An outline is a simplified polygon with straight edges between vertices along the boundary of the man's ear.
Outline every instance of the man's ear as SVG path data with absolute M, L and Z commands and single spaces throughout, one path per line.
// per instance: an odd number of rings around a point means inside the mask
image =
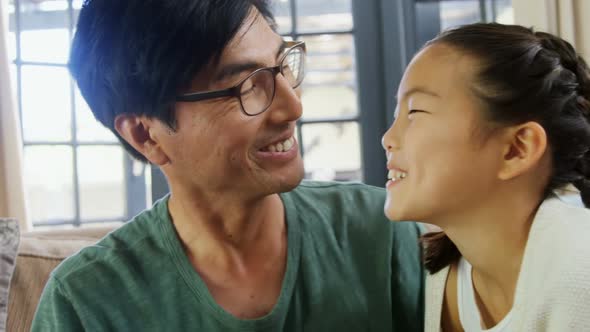
M 505 135 L 505 142 L 503 152 L 503 158 L 500 169 L 498 173 L 498 178 L 502 180 L 508 180 L 517 177 L 539 165 L 547 150 L 547 136 L 543 127 L 536 122 L 527 122 L 527 123 L 512 127 L 507 128 Z
M 150 119 L 145 117 L 132 114 L 121 114 L 116 117 L 114 122 L 115 128 L 119 135 L 124 139 L 135 149 L 143 155 L 153 164 L 160 166 L 162 166 L 168 163 L 169 159 L 162 147 L 155 133 L 157 130 L 157 125 L 156 120 Z

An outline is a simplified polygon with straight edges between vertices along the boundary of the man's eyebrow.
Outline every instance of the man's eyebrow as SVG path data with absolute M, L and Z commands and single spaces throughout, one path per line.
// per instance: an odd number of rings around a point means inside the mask
M 218 72 L 213 81 L 214 82 L 219 82 L 224 80 L 247 71 L 253 71 L 257 69 L 265 67 L 266 65 L 261 63 L 255 62 L 246 62 L 244 63 L 230 64 L 224 67 Z M 276 57 L 277 58 L 281 55 L 287 47 L 287 42 L 283 41 L 278 49 Z
M 397 98 L 397 96 L 395 97 L 397 101 L 405 99 L 409 97 L 414 94 L 419 93 L 428 95 L 437 98 L 442 98 L 438 94 L 426 88 L 422 87 L 414 87 L 403 94 L 401 98 Z
M 248 71 L 253 71 L 260 68 L 264 67 L 264 65 L 259 63 L 253 62 L 245 62 L 247 63 L 242 63 L 230 64 L 222 68 L 217 74 L 213 80 L 214 83 L 222 81 L 228 78 L 242 73 Z

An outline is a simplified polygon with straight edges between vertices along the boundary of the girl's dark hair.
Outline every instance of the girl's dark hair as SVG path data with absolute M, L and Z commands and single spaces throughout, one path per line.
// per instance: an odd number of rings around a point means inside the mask
M 552 174 L 546 189 L 546 198 L 556 189 L 573 183 L 580 191 L 584 204 L 590 208 L 590 71 L 586 63 L 569 43 L 559 37 L 520 26 L 491 23 L 479 23 L 459 27 L 443 32 L 425 46 L 442 43 L 472 56 L 481 61 L 482 66 L 473 83 L 473 92 L 483 101 L 485 115 L 491 122 L 508 125 L 536 121 L 545 129 L 552 152 Z M 461 256 L 457 248 L 443 232 L 423 235 L 425 267 L 432 273 L 437 272 L 455 261 Z
M 161 120 L 173 128 L 175 121 L 172 111 L 176 95 L 193 81 L 195 75 L 209 63 L 217 61 L 223 50 L 240 28 L 254 6 L 273 27 L 274 21 L 269 0 L 86 0 L 81 9 L 70 55 L 69 68 L 96 119 L 113 132 L 132 156 L 145 162 L 145 158 L 118 135 L 114 127 L 114 120 L 117 115 L 125 113 L 149 116 Z

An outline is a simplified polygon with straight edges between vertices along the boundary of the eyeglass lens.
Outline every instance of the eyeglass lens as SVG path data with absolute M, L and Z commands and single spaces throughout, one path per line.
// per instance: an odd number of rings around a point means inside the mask
M 245 81 L 242 84 L 240 92 L 241 96 L 241 103 L 245 113 L 250 115 L 254 115 L 264 112 L 270 105 L 274 97 L 275 89 L 275 78 L 272 70 L 260 70 L 251 76 Z M 302 48 L 296 47 L 287 54 L 280 65 L 281 72 L 290 84 L 292 88 L 297 88 L 302 82 L 304 75 L 304 68 L 303 64 L 304 54 Z

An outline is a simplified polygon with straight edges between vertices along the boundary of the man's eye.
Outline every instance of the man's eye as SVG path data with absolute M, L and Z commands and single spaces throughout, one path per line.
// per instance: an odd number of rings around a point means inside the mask
M 254 89 L 256 85 L 254 81 L 250 78 L 243 82 L 242 86 L 241 87 L 241 92 L 243 93 L 250 92 Z
M 251 84 L 250 86 L 245 89 L 243 88 L 241 93 L 243 94 L 241 95 L 247 95 L 254 92 L 257 88 L 255 84 Z

